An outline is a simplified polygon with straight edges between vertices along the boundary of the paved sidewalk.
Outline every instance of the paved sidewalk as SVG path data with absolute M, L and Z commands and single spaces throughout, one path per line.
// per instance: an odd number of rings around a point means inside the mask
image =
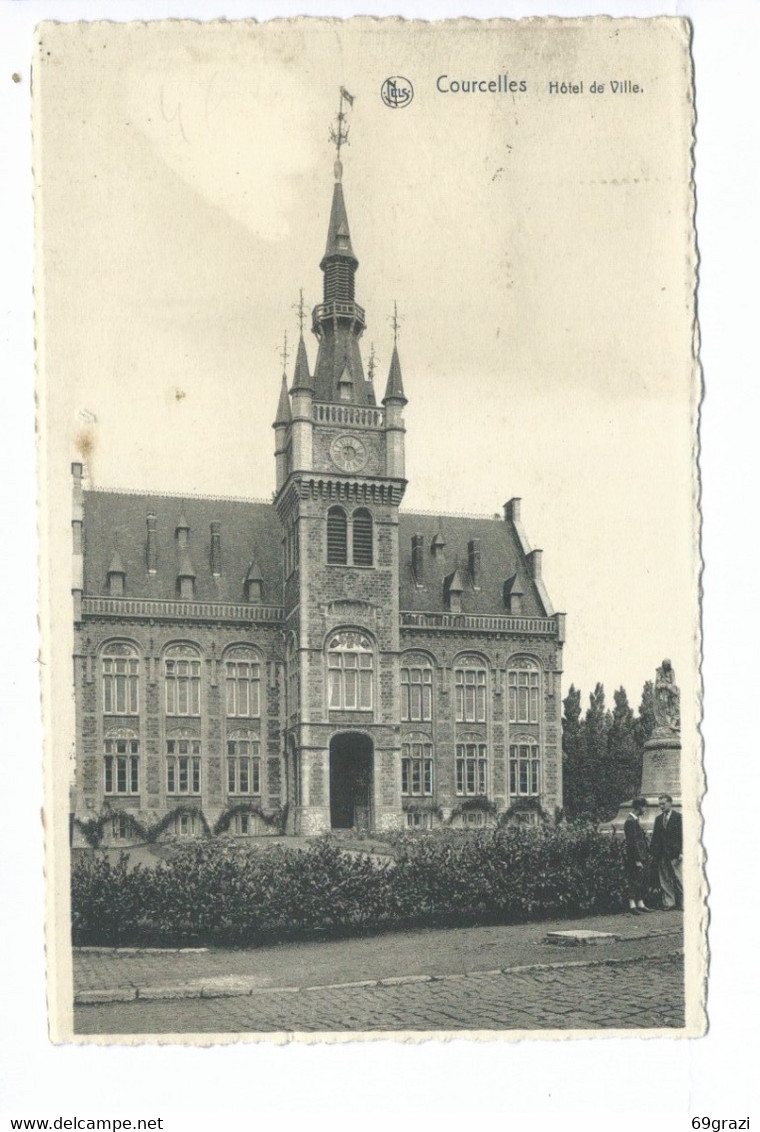
M 520 968 L 547 969 L 606 964 L 672 957 L 682 947 L 682 917 L 672 913 L 653 913 L 639 918 L 623 915 L 523 925 L 410 931 L 335 941 L 292 943 L 255 949 L 225 949 L 182 951 L 79 949 L 74 952 L 74 1001 L 80 1006 L 143 1000 L 229 997 L 320 988 L 345 989 L 346 984 L 391 985 L 413 981 L 469 976 L 482 972 L 519 972 Z M 618 937 L 587 946 L 563 947 L 546 943 L 547 933 L 577 928 L 611 933 Z

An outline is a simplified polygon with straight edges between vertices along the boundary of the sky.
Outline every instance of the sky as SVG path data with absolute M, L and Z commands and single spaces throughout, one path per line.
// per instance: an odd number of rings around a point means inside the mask
M 279 390 L 283 333 L 296 337 L 299 288 L 309 308 L 318 302 L 335 158 L 327 136 L 342 83 L 354 97 L 343 179 L 354 249 L 358 257 L 357 298 L 367 311 L 364 358 L 374 344 L 381 394 L 393 345 L 390 316 L 397 301 L 401 322 L 399 347 L 407 397 L 407 509 L 495 515 L 512 495 L 523 498 L 523 520 L 531 544 L 544 550 L 544 577 L 554 608 L 568 613 L 564 687 L 625 686 L 634 705 L 664 657 L 671 658 L 686 695 L 693 698 L 696 636 L 695 406 L 690 72 L 683 27 L 630 22 L 606 31 L 570 23 L 552 31 L 525 23 L 497 31 L 474 25 L 469 33 L 391 22 L 346 25 L 228 25 L 43 26 L 38 33 L 36 159 L 40 188 L 41 262 L 38 275 L 49 483 L 61 506 L 51 511 L 65 537 L 69 462 L 84 457 L 92 487 L 269 498 L 274 487 L 273 421 Z M 501 75 L 527 85 L 515 94 L 443 92 L 454 80 Z M 379 93 L 389 72 L 411 78 L 416 94 L 408 109 L 390 110 Z M 549 82 L 584 84 L 583 94 L 550 93 Z M 610 79 L 638 84 L 641 93 L 611 93 Z

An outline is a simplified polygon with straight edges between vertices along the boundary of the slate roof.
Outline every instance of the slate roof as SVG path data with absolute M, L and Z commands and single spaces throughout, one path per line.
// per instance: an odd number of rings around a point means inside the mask
M 125 576 L 125 597 L 169 599 L 176 597 L 178 572 L 189 573 L 187 559 L 195 576 L 195 600 L 244 602 L 246 577 L 261 574 L 263 604 L 282 605 L 282 530 L 273 504 L 253 500 L 213 499 L 93 490 L 84 491 L 84 594 L 94 596 L 108 594 L 107 576 L 116 548 Z M 399 513 L 400 609 L 408 611 L 448 611 L 443 589 L 445 580 L 457 572 L 462 585 L 461 612 L 483 615 L 505 613 L 504 584 L 512 578 L 512 591 L 523 591 L 522 616 L 551 615 L 525 561 L 525 551 L 511 523 L 501 518 Z M 149 576 L 147 569 L 147 515 L 156 515 L 157 572 Z M 220 523 L 222 575 L 216 579 L 211 572 L 211 522 Z M 411 564 L 412 535 L 423 535 L 423 584 L 416 583 Z M 468 567 L 468 541 L 479 539 L 480 563 L 480 588 L 474 589 Z M 178 546 L 175 528 L 186 523 L 189 528 L 187 551 Z M 434 556 L 431 545 L 442 538 L 446 545 Z M 252 562 L 257 570 L 249 576 Z
M 457 571 L 464 587 L 461 596 L 461 612 L 467 614 L 505 614 L 504 583 L 516 574 L 523 594 L 521 616 L 549 616 L 525 561 L 525 554 L 511 523 L 499 518 L 422 514 L 402 512 L 399 517 L 400 608 L 405 611 L 447 611 L 444 596 L 444 580 Z M 480 543 L 480 589 L 474 590 L 468 568 L 468 542 L 477 538 Z M 412 535 L 423 535 L 423 578 L 421 587 L 416 584 L 411 561 Z M 431 546 L 437 535 L 441 535 L 446 545 L 436 556 L 431 551 Z
M 118 533 L 118 552 L 125 571 L 125 597 L 168 599 L 177 597 L 177 578 L 184 556 L 174 535 L 183 515 L 190 529 L 186 554 L 195 574 L 195 600 L 245 602 L 244 582 L 252 561 L 256 563 L 263 578 L 263 604 L 282 605 L 282 531 L 273 504 L 246 500 L 214 499 L 89 490 L 83 492 L 84 520 L 84 594 L 92 596 L 108 594 L 107 573 L 114 553 L 115 529 Z M 147 573 L 147 515 L 156 515 L 157 573 L 151 576 Z M 222 574 L 216 579 L 211 574 L 211 522 L 220 522 Z
M 337 256 L 352 260 L 358 265 L 358 261 L 352 249 L 348 220 L 342 186 L 341 182 L 336 182 L 334 186 L 326 248 L 321 267 L 330 257 Z

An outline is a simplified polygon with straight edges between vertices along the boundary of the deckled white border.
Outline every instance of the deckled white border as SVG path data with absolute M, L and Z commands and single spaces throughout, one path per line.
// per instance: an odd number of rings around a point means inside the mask
M 707 704 L 708 790 L 705 807 L 713 914 L 710 1007 L 713 1032 L 699 1043 L 596 1043 L 592 1051 L 583 1043 L 511 1047 L 507 1066 L 504 1048 L 421 1047 L 401 1058 L 389 1047 L 355 1045 L 318 1051 L 256 1051 L 256 1079 L 268 1083 L 256 1106 L 259 1113 L 295 1106 L 290 1081 L 295 1072 L 308 1107 L 329 1111 L 334 1095 L 323 1072 L 339 1051 L 340 1111 L 452 1112 L 461 1119 L 464 1113 L 539 1111 L 568 1114 L 568 1105 L 606 1115 L 624 1126 L 629 1107 L 651 1128 L 651 1114 L 744 1115 L 751 1085 L 749 1026 L 752 1010 L 743 992 L 749 969 L 751 940 L 743 911 L 750 906 L 754 856 L 749 847 L 755 820 L 749 806 L 758 781 L 753 736 L 744 723 L 752 701 L 753 526 L 749 525 L 757 400 L 754 345 L 747 340 L 756 320 L 756 287 L 750 286 L 751 257 L 738 277 L 759 195 L 752 159 L 759 147 L 749 120 L 757 100 L 752 80 L 758 39 L 748 3 L 701 2 L 677 5 L 557 3 L 556 14 L 691 15 L 695 20 L 698 127 L 698 219 L 702 274 L 700 304 L 708 396 L 703 432 L 706 584 L 715 588 L 705 616 Z M 30 147 L 27 131 L 28 60 L 33 25 L 42 18 L 150 18 L 203 15 L 352 14 L 350 5 L 225 5 L 161 3 L 78 3 L 3 4 L 0 82 L 19 70 L 24 80 L 2 99 L 13 115 L 9 167 L 14 179 L 5 194 L 5 221 L 11 215 L 10 295 L 0 309 L 18 311 L 8 324 L 13 349 L 2 381 L 13 396 L 5 423 L 5 605 L 3 652 L 12 662 L 14 690 L 6 736 L 6 789 L 0 797 L 5 846 L 3 872 L 13 863 L 7 924 L 2 1040 L 9 1109 L 15 1113 L 106 1112 L 129 1090 L 131 1110 L 180 1111 L 177 1096 L 166 1084 L 191 1051 L 130 1051 L 130 1074 L 108 1050 L 54 1050 L 46 1043 L 41 950 L 41 842 L 35 838 L 41 792 L 34 655 L 34 457 L 29 441 L 29 302 L 31 223 Z M 225 1087 L 212 1106 L 219 1113 L 248 1101 L 251 1066 L 244 1050 L 203 1051 L 204 1092 Z M 362 5 L 362 12 L 429 17 L 461 14 L 451 4 Z M 546 14 L 544 4 L 468 4 L 467 15 Z M 380 1063 L 373 1050 L 381 1056 L 385 1087 L 368 1091 L 371 1073 Z M 727 481 L 726 469 L 737 468 L 737 453 L 745 466 L 742 482 Z M 241 1054 L 236 1092 L 234 1065 L 215 1056 Z M 452 1094 L 442 1084 L 458 1080 L 472 1083 Z M 701 130 L 710 149 L 699 152 Z

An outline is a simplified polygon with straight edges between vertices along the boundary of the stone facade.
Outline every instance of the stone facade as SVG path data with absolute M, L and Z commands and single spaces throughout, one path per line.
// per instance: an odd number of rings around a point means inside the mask
M 273 503 L 143 495 L 83 490 L 81 465 L 74 465 L 74 610 L 76 630 L 77 777 L 75 837 L 119 843 L 172 835 L 286 833 L 312 835 L 333 828 L 380 830 L 490 824 L 510 810 L 523 818 L 561 806 L 561 680 L 564 615 L 553 612 L 541 578 L 541 552 L 531 550 L 521 525 L 519 499 L 505 505 L 503 518 L 404 513 L 404 389 L 395 346 L 382 405 L 362 369 L 359 345 L 365 315 L 354 299 L 355 259 L 338 178 L 324 259 L 325 297 L 313 314 L 319 350 L 313 375 L 301 337 L 290 390 L 284 378 L 275 423 L 276 489 Z

